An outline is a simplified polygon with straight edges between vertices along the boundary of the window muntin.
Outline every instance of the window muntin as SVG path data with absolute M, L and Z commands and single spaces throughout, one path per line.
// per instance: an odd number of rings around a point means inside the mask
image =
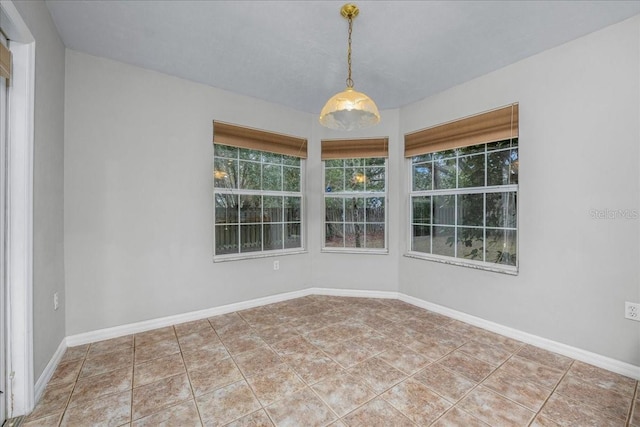
M 219 144 L 214 144 L 214 203 L 215 215 L 214 238 L 214 256 L 220 259 L 229 258 L 257 256 L 274 253 L 297 252 L 303 250 L 302 221 L 303 194 L 301 193 L 303 160 L 297 157 Z
M 323 245 L 324 251 L 370 252 L 387 253 L 386 220 L 386 208 L 387 194 L 386 171 L 387 163 L 385 158 L 354 158 L 324 160 L 324 201 L 325 221 Z
M 432 259 L 510 272 L 517 272 L 517 206 L 518 184 L 518 139 L 514 138 L 496 142 L 419 155 L 411 157 L 411 189 L 410 196 L 411 236 L 409 254 Z

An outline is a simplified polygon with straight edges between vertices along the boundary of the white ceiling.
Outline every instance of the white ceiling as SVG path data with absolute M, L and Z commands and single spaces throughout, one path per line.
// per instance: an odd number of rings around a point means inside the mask
M 328 97 L 345 88 L 346 68 L 347 23 L 338 13 L 344 1 L 219 1 L 47 0 L 48 7 L 64 43 L 70 49 L 127 63 L 287 106 L 302 111 L 318 114 Z M 640 13 L 640 1 L 356 1 L 361 13 L 354 21 L 353 40 L 353 77 L 356 89 L 370 95 L 382 110 L 400 107 Z

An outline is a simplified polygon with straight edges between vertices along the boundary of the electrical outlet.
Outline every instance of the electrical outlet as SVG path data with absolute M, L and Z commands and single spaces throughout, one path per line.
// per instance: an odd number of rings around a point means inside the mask
M 637 303 L 625 302 L 625 318 L 633 320 L 640 321 L 640 304 Z
M 54 310 L 58 310 L 59 306 L 59 299 L 57 291 L 53 296 L 53 300 Z
M 273 270 L 279 270 L 280 267 L 279 262 L 278 260 L 277 260 L 273 262 Z

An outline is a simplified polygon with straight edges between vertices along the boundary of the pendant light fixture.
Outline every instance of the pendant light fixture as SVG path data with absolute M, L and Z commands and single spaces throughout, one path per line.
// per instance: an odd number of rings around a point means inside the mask
M 348 20 L 348 48 L 347 52 L 348 74 L 346 81 L 347 86 L 345 91 L 338 93 L 328 100 L 321 112 L 319 120 L 322 125 L 332 129 L 350 131 L 356 129 L 360 129 L 372 126 L 379 122 L 380 116 L 375 102 L 364 93 L 355 91 L 353 87 L 353 81 L 351 77 L 351 39 L 353 24 L 353 20 L 359 13 L 358 7 L 354 4 L 344 4 L 341 9 L 341 15 Z

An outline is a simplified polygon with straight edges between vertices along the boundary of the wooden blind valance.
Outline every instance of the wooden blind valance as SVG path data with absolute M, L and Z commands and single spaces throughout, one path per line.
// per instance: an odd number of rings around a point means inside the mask
M 231 124 L 218 121 L 214 121 L 213 128 L 213 142 L 236 147 L 258 150 L 302 158 L 307 158 L 307 140 L 302 138 L 259 130 Z
M 11 69 L 12 55 L 9 49 L 5 46 L 0 43 L 0 76 L 8 80 L 10 79 L 11 75 Z
M 321 141 L 321 159 L 324 160 L 352 158 L 384 158 L 388 157 L 388 138 L 371 138 L 367 139 L 356 139 L 324 140 Z
M 505 107 L 418 131 L 405 135 L 405 157 L 409 157 L 427 153 L 446 150 L 519 137 L 518 103 Z

